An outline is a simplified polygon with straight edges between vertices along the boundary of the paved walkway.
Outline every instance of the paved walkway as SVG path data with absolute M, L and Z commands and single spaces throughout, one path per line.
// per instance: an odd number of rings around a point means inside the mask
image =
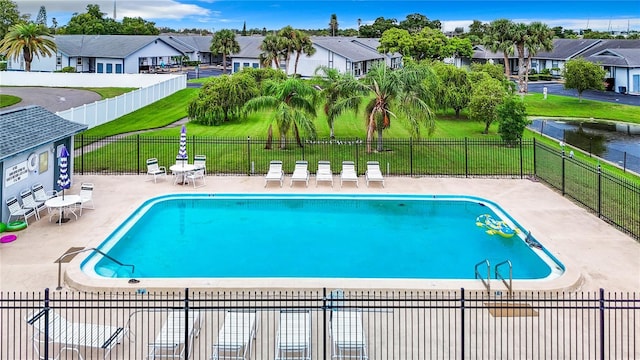
M 532 232 L 567 268 L 567 272 L 555 280 L 543 281 L 515 281 L 515 290 L 594 290 L 604 288 L 608 291 L 637 291 L 640 287 L 640 243 L 627 236 L 542 184 L 528 180 L 389 177 L 384 188 L 374 185 L 367 188 L 361 176 L 359 188 L 347 183 L 342 190 L 338 184 L 332 188 L 329 184 L 321 183 L 317 188 L 313 176 L 307 189 L 302 183 L 289 187 L 288 175 L 282 188 L 273 183 L 265 188 L 263 176 L 207 176 L 207 186 L 195 190 L 190 186 L 176 186 L 169 180 L 161 180 L 156 183 L 146 181 L 144 176 L 128 176 L 74 175 L 74 186 L 66 193 L 77 193 L 81 182 L 95 183 L 95 210 L 85 210 L 78 220 L 73 219 L 61 226 L 47 220 L 46 211 L 42 213 L 43 218 L 17 234 L 18 240 L 0 245 L 0 291 L 40 291 L 46 287 L 56 289 L 58 265 L 53 262 L 71 247 L 96 247 L 142 203 L 153 196 L 170 193 L 191 192 L 234 193 L 381 193 L 454 194 L 479 196 L 498 203 L 524 227 Z M 69 264 L 63 264 L 66 280 L 74 289 L 136 289 L 213 288 L 217 289 L 258 288 L 316 288 L 320 287 L 426 289 L 483 289 L 480 281 L 394 280 L 383 282 L 364 280 L 345 283 L 335 279 L 270 282 L 263 279 L 242 279 L 224 282 L 220 279 L 192 280 L 185 279 L 143 280 L 140 284 L 130 285 L 126 279 L 91 279 L 79 271 L 79 264 L 87 253 L 76 256 Z M 496 282 L 491 285 L 497 289 L 504 288 Z

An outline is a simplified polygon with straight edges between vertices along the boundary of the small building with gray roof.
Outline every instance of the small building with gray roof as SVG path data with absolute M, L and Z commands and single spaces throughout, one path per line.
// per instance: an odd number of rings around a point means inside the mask
M 86 125 L 69 121 L 39 106 L 29 106 L 0 112 L 0 172 L 2 176 L 2 184 L 0 188 L 0 197 L 2 201 L 0 208 L 0 220 L 5 222 L 9 215 L 5 200 L 14 196 L 18 198 L 21 191 L 27 189 L 38 183 L 42 184 L 46 190 L 58 189 L 57 182 L 59 171 L 57 160 L 63 145 L 73 154 L 73 140 L 74 135 L 87 129 Z M 73 171 L 73 155 L 71 155 L 69 161 L 69 173 L 72 180 Z

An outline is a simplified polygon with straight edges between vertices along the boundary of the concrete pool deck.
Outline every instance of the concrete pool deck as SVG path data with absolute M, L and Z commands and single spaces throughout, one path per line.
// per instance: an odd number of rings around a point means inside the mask
M 350 194 L 379 193 L 400 194 L 404 193 L 469 195 L 485 198 L 498 204 L 541 242 L 567 269 L 565 274 L 555 279 L 540 281 L 514 281 L 514 290 L 593 291 L 603 287 L 606 291 L 637 291 L 640 287 L 640 243 L 621 232 L 541 183 L 525 179 L 480 179 L 387 177 L 383 189 L 379 184 L 365 185 L 364 177 L 360 177 L 359 188 L 348 182 L 340 189 L 339 177 L 335 175 L 333 188 L 327 183 L 321 183 L 316 187 L 313 175 L 307 188 L 302 182 L 289 186 L 290 177 L 286 176 L 282 189 L 274 182 L 264 188 L 264 176 L 207 176 L 205 187 L 195 189 L 190 185 L 173 185 L 171 176 L 154 183 L 141 176 L 74 175 L 72 188 L 66 194 L 78 194 L 81 182 L 92 182 L 95 187 L 94 194 L 95 210 L 84 210 L 82 216 L 61 225 L 48 221 L 46 210 L 41 213 L 42 218 L 36 222 L 32 217 L 27 229 L 17 232 L 18 240 L 0 245 L 0 291 L 40 291 L 46 288 L 55 289 L 58 283 L 58 264 L 53 262 L 72 247 L 87 248 L 96 247 L 145 200 L 158 195 L 183 192 L 234 193 L 333 193 Z M 63 272 L 67 270 L 65 288 L 87 290 L 97 287 L 102 291 L 116 290 L 205 288 L 226 289 L 248 288 L 320 288 L 324 287 L 418 289 L 459 289 L 480 290 L 485 289 L 480 280 L 455 281 L 409 280 L 360 280 L 322 279 L 292 280 L 238 279 L 234 280 L 202 279 L 143 280 L 138 284 L 128 284 L 126 279 L 86 279 L 79 269 L 79 264 L 89 253 L 85 252 L 78 255 L 68 263 L 61 264 Z M 491 283 L 492 290 L 504 290 L 505 286 L 494 279 Z M 213 261 L 222 254 L 212 254 Z

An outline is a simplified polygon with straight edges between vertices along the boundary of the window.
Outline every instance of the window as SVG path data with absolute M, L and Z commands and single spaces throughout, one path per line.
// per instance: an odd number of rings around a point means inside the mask
M 247 62 L 245 62 L 244 64 L 243 62 L 243 67 L 248 67 L 251 65 Z
M 115 69 L 116 69 L 116 73 L 121 74 L 123 72 L 122 69 L 122 64 L 116 64 Z
M 108 63 L 107 65 L 106 63 L 106 73 L 112 73 L 113 71 L 113 64 Z
M 102 63 L 97 63 L 97 73 L 103 73 L 104 71 L 104 64 Z
M 256 69 L 259 68 L 259 63 L 252 63 L 252 67 Z
M 82 59 L 83 58 L 79 57 L 77 59 L 77 64 L 78 66 L 82 66 Z

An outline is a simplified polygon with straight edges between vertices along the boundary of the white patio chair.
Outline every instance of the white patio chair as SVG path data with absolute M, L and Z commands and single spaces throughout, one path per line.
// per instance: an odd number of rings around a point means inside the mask
M 311 359 L 311 311 L 281 311 L 279 321 L 279 329 L 276 336 L 276 347 L 275 360 L 292 359 L 307 360 Z
M 160 166 L 159 167 L 157 158 L 151 158 L 146 160 L 147 168 L 147 174 L 149 178 L 148 180 L 151 180 L 151 176 L 153 179 L 155 184 L 156 181 L 157 183 L 157 177 L 160 176 L 164 176 L 166 179 L 166 167 L 164 166 Z
M 216 360 L 220 359 L 247 360 L 251 357 L 253 340 L 255 339 L 257 326 L 256 321 L 256 315 L 255 311 L 226 311 L 224 323 L 219 332 L 217 342 L 213 347 L 213 352 L 212 359 Z
M 305 186 L 308 186 L 309 176 L 308 165 L 308 161 L 300 160 L 296 162 L 293 174 L 292 173 L 290 186 L 292 186 L 294 182 L 305 182 Z
M 357 173 L 355 169 L 355 163 L 352 161 L 343 161 L 342 164 L 342 169 L 340 174 L 341 184 L 341 188 L 344 182 L 355 182 L 356 187 L 358 187 L 358 177 Z
M 282 161 L 278 160 L 271 160 L 269 168 L 267 175 L 265 177 L 265 187 L 267 186 L 268 182 L 272 181 L 276 181 L 280 183 L 280 187 L 282 187 L 284 176 L 284 172 L 282 168 Z
M 316 187 L 318 186 L 318 182 L 322 181 L 326 182 L 330 182 L 330 183 L 333 188 L 333 174 L 331 170 L 330 161 L 325 161 L 321 160 L 323 161 L 318 161 L 318 169 L 316 175 Z
M 32 188 L 33 194 L 36 200 L 36 201 L 40 201 L 43 202 L 47 200 L 56 196 L 57 196 L 57 191 L 53 190 L 47 191 L 45 190 L 43 185 L 39 183 L 32 185 Z
M 28 217 L 35 216 L 36 212 L 35 208 L 26 208 L 21 205 L 16 197 L 11 197 L 6 200 L 6 203 L 9 211 L 9 215 L 7 223 L 11 222 L 12 217 L 16 217 L 18 219 L 22 217 L 28 227 Z
M 195 166 L 195 170 L 199 170 L 202 169 L 205 176 L 206 174 L 206 155 L 195 155 L 193 165 Z
M 200 169 L 193 171 L 187 173 L 186 178 L 187 179 L 192 181 L 194 188 L 206 186 L 205 172 L 204 168 L 200 168 Z M 198 179 L 202 180 L 201 184 L 197 186 L 196 181 Z
M 377 161 L 368 161 L 367 164 L 367 170 L 365 174 L 367 187 L 368 186 L 370 182 L 380 182 L 383 187 L 384 187 L 384 178 L 380 169 L 379 162 Z
M 45 205 L 44 201 L 36 201 L 36 200 L 31 189 L 27 189 L 20 192 L 20 196 L 22 200 L 22 208 L 29 208 L 34 209 L 35 213 L 36 220 L 40 220 L 40 211 L 47 209 Z
M 188 320 L 185 316 L 185 311 L 179 310 L 169 312 L 163 326 L 153 342 L 149 344 L 149 359 L 164 358 L 174 358 L 185 359 L 185 333 L 188 333 L 188 348 L 193 349 L 194 338 L 198 336 L 201 325 L 201 320 L 199 312 L 195 311 L 189 311 Z
M 95 209 L 93 199 L 93 191 L 94 187 L 93 183 L 81 183 L 81 189 L 79 194 L 80 198 L 80 202 L 76 204 L 80 209 L 80 216 L 82 216 L 83 209 L 87 208 L 88 209 Z

